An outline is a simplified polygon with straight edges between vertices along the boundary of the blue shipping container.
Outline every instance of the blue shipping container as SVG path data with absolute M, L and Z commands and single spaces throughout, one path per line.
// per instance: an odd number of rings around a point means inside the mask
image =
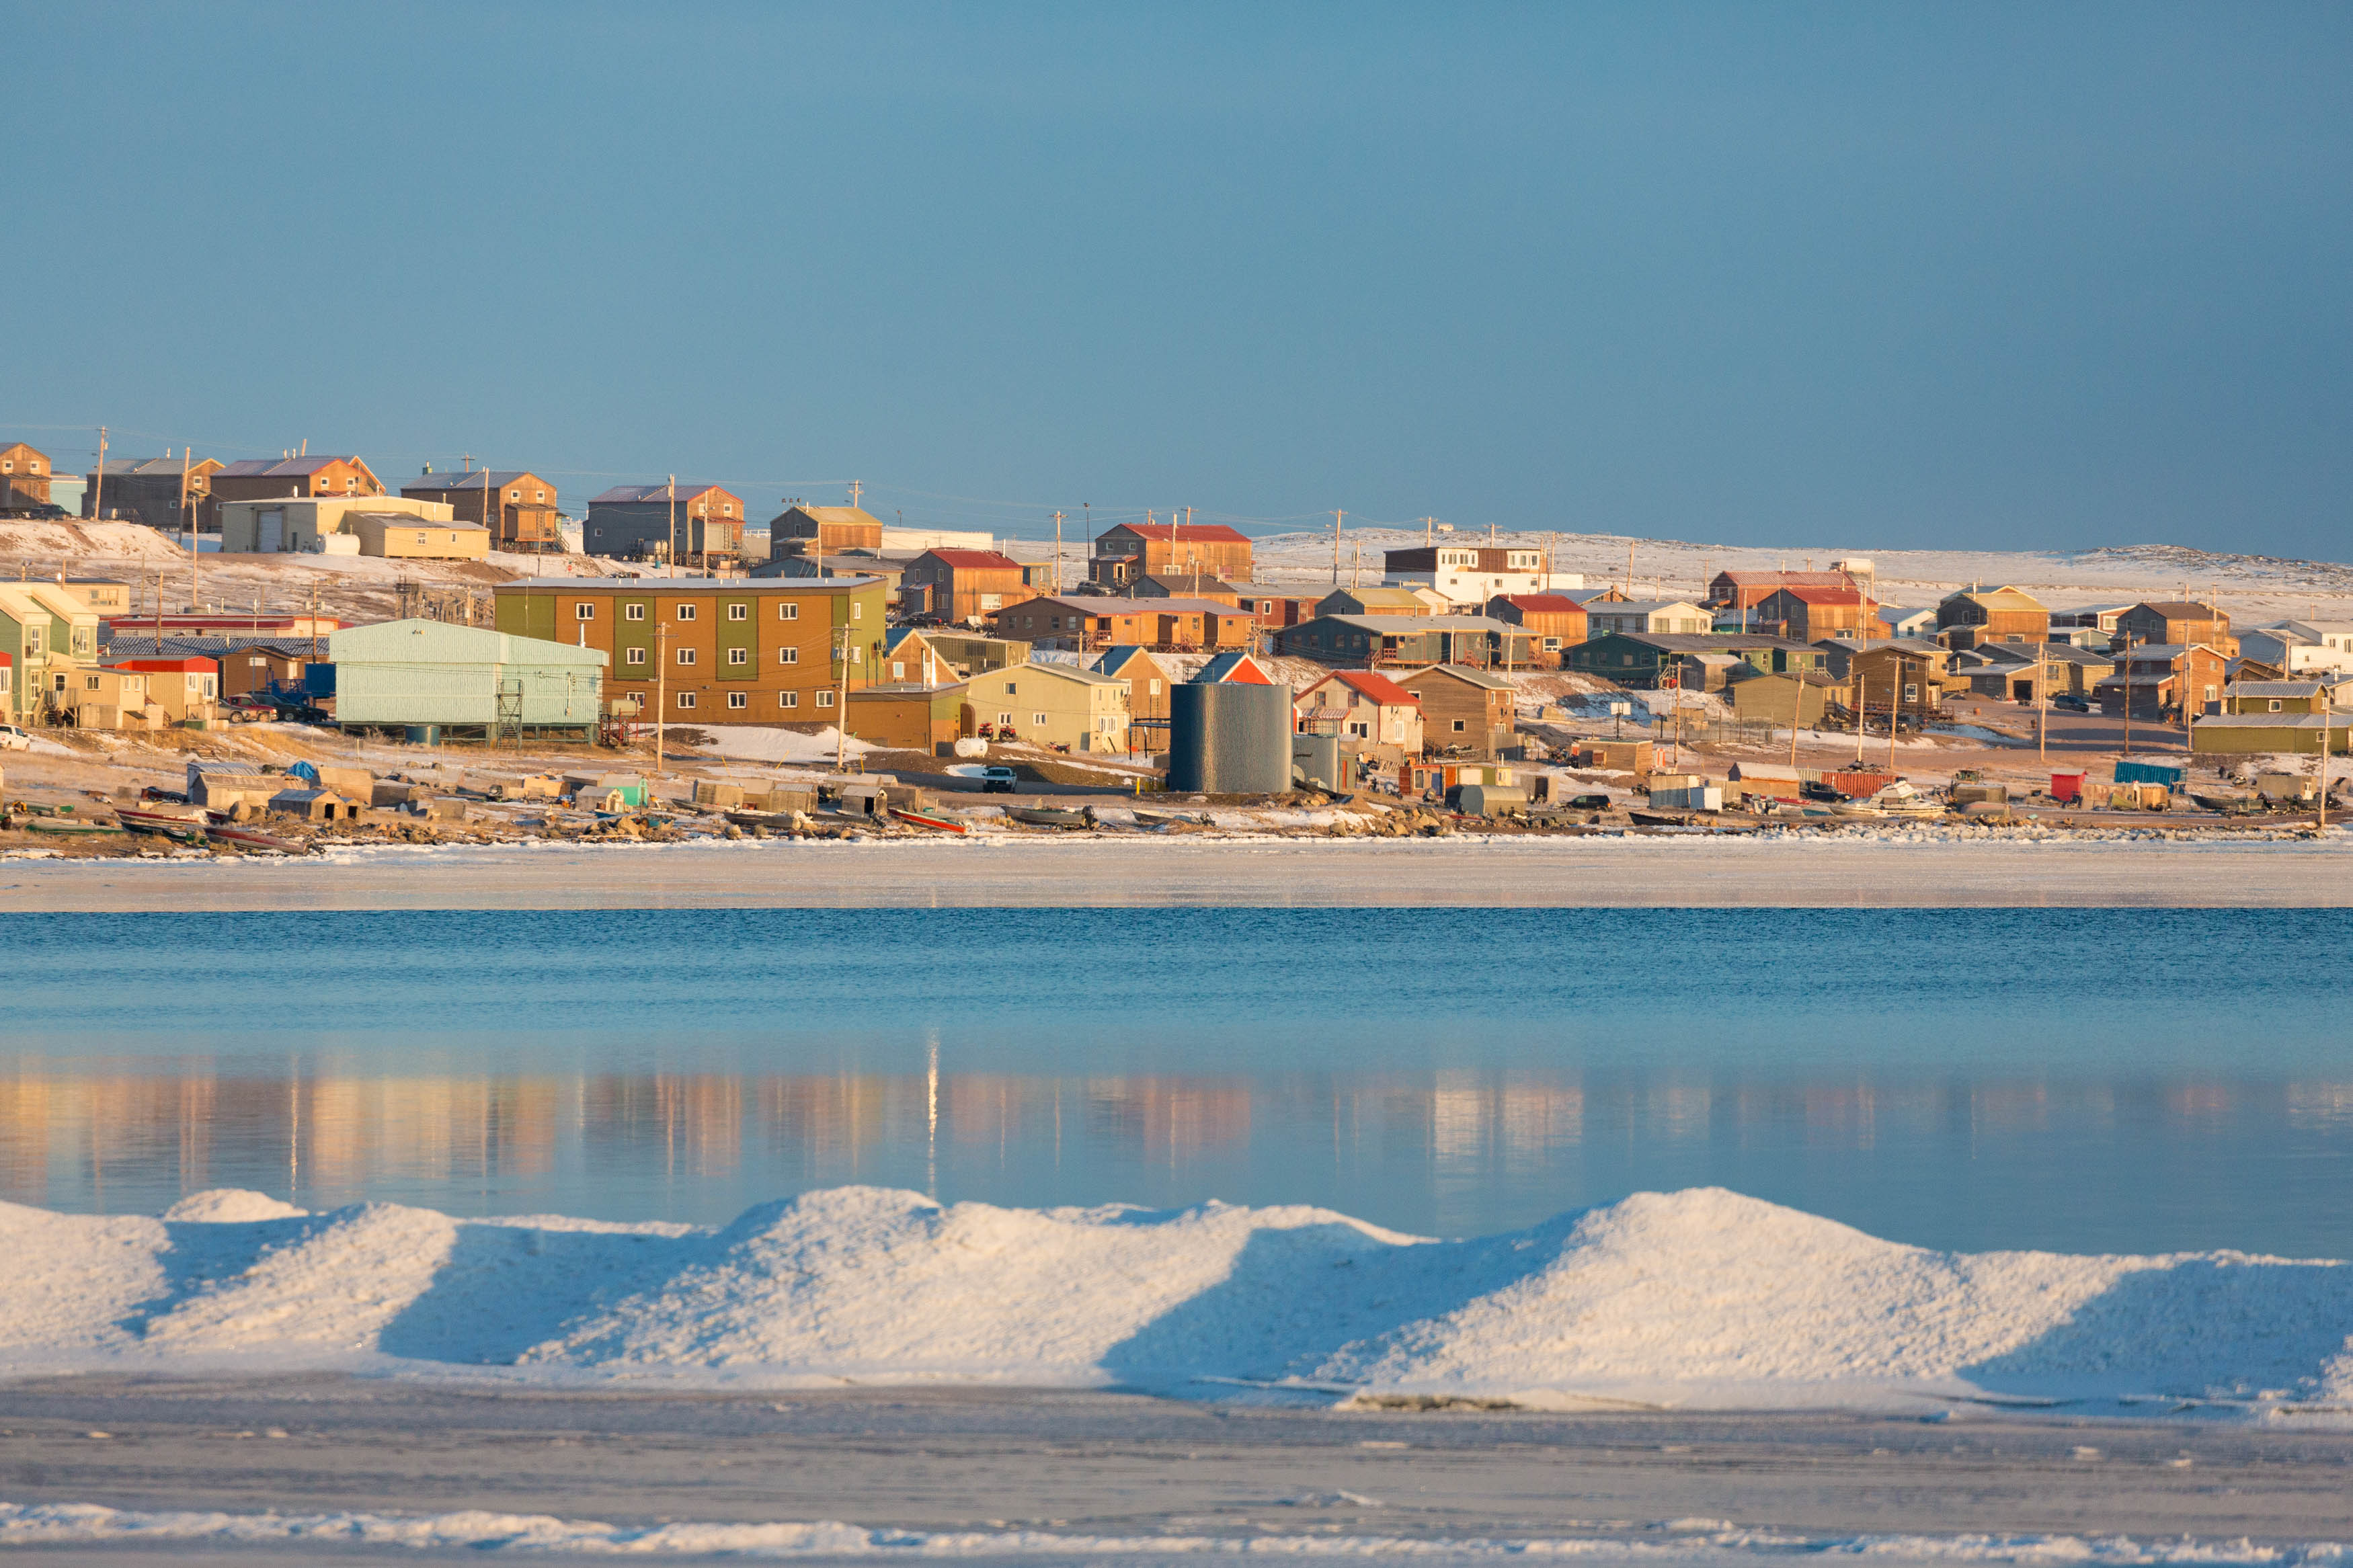
M 2177 792 L 2182 786 L 2187 772 L 2186 764 L 2126 761 L 2120 760 L 2115 764 L 2114 782 L 2121 784 L 2137 783 L 2160 784 Z

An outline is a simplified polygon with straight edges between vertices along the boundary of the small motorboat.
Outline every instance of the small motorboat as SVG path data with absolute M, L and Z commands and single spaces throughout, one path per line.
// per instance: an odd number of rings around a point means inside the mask
M 175 810 L 151 805 L 140 806 L 121 806 L 117 808 L 117 816 L 123 827 L 131 831 L 156 835 L 183 843 L 200 843 L 206 836 L 208 823 L 200 808 L 185 807 Z
M 1094 826 L 1096 820 L 1092 808 L 1069 808 L 1037 806 L 1006 807 L 1008 816 L 1016 821 L 1032 826 L 1060 828 L 1089 828 Z
M 242 848 L 265 850 L 288 854 L 302 854 L 307 847 L 301 842 L 283 838 L 241 825 L 216 823 L 208 826 L 206 832 L 211 838 Z
M 961 835 L 969 835 L 971 826 L 964 821 L 928 812 L 909 808 L 893 806 L 890 808 L 890 816 L 894 819 L 909 825 L 932 830 Z
M 58 817 L 29 817 L 18 819 L 16 826 L 33 832 L 61 836 L 82 836 L 121 833 L 126 830 L 119 823 L 61 816 Z
M 1880 816 L 1888 817 L 1922 818 L 1942 816 L 1946 809 L 1943 804 L 1919 793 L 1906 781 L 1899 779 L 1859 803 L 1847 803 L 1865 805 Z
M 1155 812 L 1138 808 L 1132 813 L 1135 825 L 1140 827 L 1157 828 L 1176 825 L 1198 825 L 1201 819 L 1191 815 Z
M 1686 826 L 1691 825 L 1692 819 L 1688 815 L 1651 811 L 1640 809 L 1629 809 L 1628 816 L 1635 826 Z

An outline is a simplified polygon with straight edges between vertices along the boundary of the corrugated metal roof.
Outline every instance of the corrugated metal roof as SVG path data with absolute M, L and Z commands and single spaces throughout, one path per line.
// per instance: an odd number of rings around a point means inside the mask
M 1155 523 L 1126 523 L 1106 530 L 1106 533 L 1125 531 L 1148 540 L 1187 542 L 1219 542 L 1250 544 L 1249 537 L 1229 527 L 1217 524 L 1197 524 L 1176 525 Z
M 587 504 L 591 506 L 602 504 L 632 504 L 657 501 L 667 503 L 671 493 L 669 483 L 614 487 L 590 499 Z M 676 499 L 681 505 L 703 494 L 714 492 L 734 500 L 733 493 L 715 484 L 680 482 L 676 489 Z

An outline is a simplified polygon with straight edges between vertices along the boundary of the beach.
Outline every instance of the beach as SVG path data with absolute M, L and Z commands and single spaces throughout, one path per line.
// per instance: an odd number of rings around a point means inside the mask
M 269 910 L 1127 907 L 1921 907 L 2316 908 L 2353 903 L 2353 839 L 2340 833 L 2302 840 L 1927 828 L 1828 837 L 1811 835 L 1516 837 L 1378 840 L 1187 837 L 1170 840 L 781 841 L 597 847 L 353 847 L 302 858 L 10 859 L 0 863 L 0 913 Z
M 799 1556 L 976 1556 L 1020 1561 L 1254 1554 L 1491 1556 L 1498 1541 L 1535 1541 L 1585 1556 L 1715 1560 L 1811 1548 L 1908 1560 L 1949 1557 L 1971 1535 L 1979 1559 L 2161 1561 L 2193 1542 L 2342 1539 L 2353 1526 L 2343 1486 L 2353 1435 L 2285 1429 L 1911 1421 L 1823 1415 L 1348 1413 L 1174 1403 L 1123 1394 L 998 1388 L 839 1390 L 777 1394 L 585 1394 L 315 1377 L 89 1379 L 18 1384 L 0 1391 L 0 1458 L 18 1514 L 0 1527 L 13 1561 L 103 1562 L 232 1540 L 237 1521 L 309 1519 L 310 1531 L 248 1530 L 269 1561 L 347 1561 L 367 1546 L 354 1520 L 434 1522 L 380 1529 L 379 1550 L 404 1561 L 541 1542 L 530 1555 L 685 1554 L 712 1550 Z M 90 1511 L 43 1531 L 21 1514 L 53 1501 L 139 1510 L 128 1520 Z M 850 1525 L 833 1538 L 759 1527 L 818 1521 Z M 186 1509 L 176 1537 L 144 1521 Z

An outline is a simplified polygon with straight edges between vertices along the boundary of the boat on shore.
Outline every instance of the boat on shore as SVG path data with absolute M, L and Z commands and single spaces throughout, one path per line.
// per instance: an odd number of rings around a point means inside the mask
M 84 836 L 121 833 L 127 830 L 119 823 L 63 816 L 50 817 L 28 816 L 16 819 L 15 826 L 32 832 L 59 836 Z
M 298 841 L 283 838 L 247 826 L 225 822 L 208 825 L 206 832 L 211 838 L 242 848 L 265 850 L 293 855 L 305 853 L 307 846 Z
M 1157 828 L 1176 825 L 1199 825 L 1203 819 L 1195 816 L 1185 814 L 1155 812 L 1139 808 L 1133 811 L 1132 817 L 1138 827 Z
M 150 805 L 117 807 L 117 816 L 123 827 L 133 832 L 156 835 L 183 843 L 200 843 L 206 838 L 209 824 L 200 809 L 192 807 L 171 808 Z
M 1010 819 L 1032 826 L 1062 828 L 1089 828 L 1096 825 L 1092 808 L 1077 808 L 1034 806 L 1008 806 L 1005 811 Z
M 971 831 L 970 826 L 964 821 L 920 810 L 894 806 L 890 808 L 890 816 L 896 820 L 917 827 L 959 835 L 968 835 Z

